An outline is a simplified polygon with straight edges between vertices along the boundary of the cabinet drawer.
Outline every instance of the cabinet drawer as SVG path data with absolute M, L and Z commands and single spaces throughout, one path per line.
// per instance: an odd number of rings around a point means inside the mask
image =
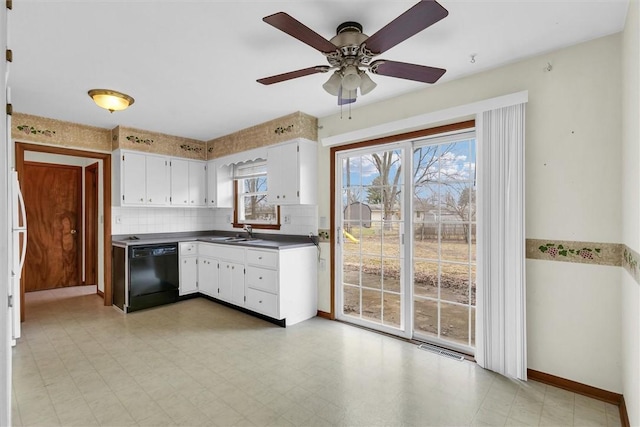
M 278 310 L 278 299 L 276 295 L 250 288 L 247 288 L 246 293 L 246 304 L 248 308 L 255 311 L 273 318 L 279 319 Z
M 276 269 L 278 266 L 278 253 L 275 251 L 265 251 L 249 249 L 247 251 L 247 263 L 250 264 L 259 266 L 272 268 Z
M 251 266 L 247 267 L 247 286 L 253 288 L 276 294 L 278 293 L 277 272 L 273 270 Z
M 197 255 L 198 251 L 198 244 L 195 242 L 181 242 L 179 245 L 179 253 L 181 256 L 190 255 Z

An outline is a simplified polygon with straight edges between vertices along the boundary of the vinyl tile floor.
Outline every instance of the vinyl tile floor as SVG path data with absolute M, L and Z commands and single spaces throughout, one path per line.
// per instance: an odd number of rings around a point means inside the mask
M 95 287 L 74 287 L 26 294 L 26 321 L 22 327 L 22 335 L 13 351 L 13 425 L 36 426 L 331 426 L 532 425 L 555 426 L 620 426 L 618 407 L 536 382 L 515 382 L 480 368 L 470 361 L 459 362 L 421 350 L 413 344 L 338 322 L 315 318 L 284 329 L 201 297 L 125 315 L 114 308 L 102 306 L 103 300 L 95 294 Z

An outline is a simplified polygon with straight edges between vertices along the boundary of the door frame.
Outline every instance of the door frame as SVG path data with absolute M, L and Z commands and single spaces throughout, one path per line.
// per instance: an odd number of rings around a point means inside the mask
M 367 141 L 359 142 L 332 147 L 330 149 L 330 226 L 330 245 L 331 249 L 330 266 L 330 287 L 331 307 L 330 318 L 335 321 L 336 317 L 336 251 L 336 223 L 335 219 L 336 215 L 336 203 L 335 199 L 336 191 L 336 158 L 338 152 L 352 149 L 369 147 L 408 140 L 422 138 L 438 134 L 442 134 L 450 132 L 456 132 L 475 127 L 475 120 L 468 120 L 466 121 L 425 129 L 394 135 L 383 137 Z
M 83 175 L 82 167 L 63 164 L 44 163 L 42 162 L 24 161 L 23 166 L 74 170 L 77 189 L 76 197 L 77 201 L 75 207 L 77 215 L 76 226 L 76 244 L 77 274 L 76 281 L 78 285 L 83 285 L 83 249 L 84 227 L 82 218 L 83 208 L 83 203 L 82 199 L 83 187 L 82 183 Z M 27 281 L 26 266 L 21 277 Z
M 112 243 L 111 236 L 111 153 L 96 152 L 60 147 L 21 142 L 15 141 L 15 160 L 16 170 L 19 177 L 24 176 L 24 155 L 25 151 L 31 151 L 44 153 L 66 155 L 102 160 L 103 169 L 103 204 L 104 210 L 103 214 L 104 218 L 103 254 L 104 276 L 104 306 L 112 305 L 111 261 L 111 247 Z M 21 281 L 21 321 L 25 321 L 25 295 L 24 278 Z
M 89 165 L 84 168 L 84 231 L 84 284 L 96 285 L 97 293 L 102 293 L 97 289 L 98 281 L 98 234 L 99 230 L 98 226 L 99 222 L 98 199 L 99 171 L 99 161 Z M 91 184 L 95 183 L 95 187 Z

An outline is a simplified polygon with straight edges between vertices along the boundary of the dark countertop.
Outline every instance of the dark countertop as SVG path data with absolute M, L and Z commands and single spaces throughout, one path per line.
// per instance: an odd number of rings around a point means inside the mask
M 160 244 L 184 242 L 200 242 L 230 245 L 241 247 L 245 247 L 282 250 L 315 245 L 314 242 L 309 236 L 267 234 L 253 233 L 253 239 L 246 239 L 247 236 L 246 232 L 234 232 L 214 231 L 186 232 L 141 234 L 133 235 L 112 235 L 112 245 L 122 247 Z

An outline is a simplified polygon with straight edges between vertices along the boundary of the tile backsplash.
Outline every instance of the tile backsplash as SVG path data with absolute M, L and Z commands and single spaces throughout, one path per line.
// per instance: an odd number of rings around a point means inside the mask
M 112 235 L 200 231 L 210 230 L 239 231 L 231 226 L 230 222 L 233 217 L 233 210 L 222 208 L 176 208 L 112 207 Z M 318 226 L 318 214 L 317 206 L 281 206 L 281 227 L 280 231 L 270 230 L 255 230 L 260 233 L 267 233 L 299 235 L 317 234 Z

